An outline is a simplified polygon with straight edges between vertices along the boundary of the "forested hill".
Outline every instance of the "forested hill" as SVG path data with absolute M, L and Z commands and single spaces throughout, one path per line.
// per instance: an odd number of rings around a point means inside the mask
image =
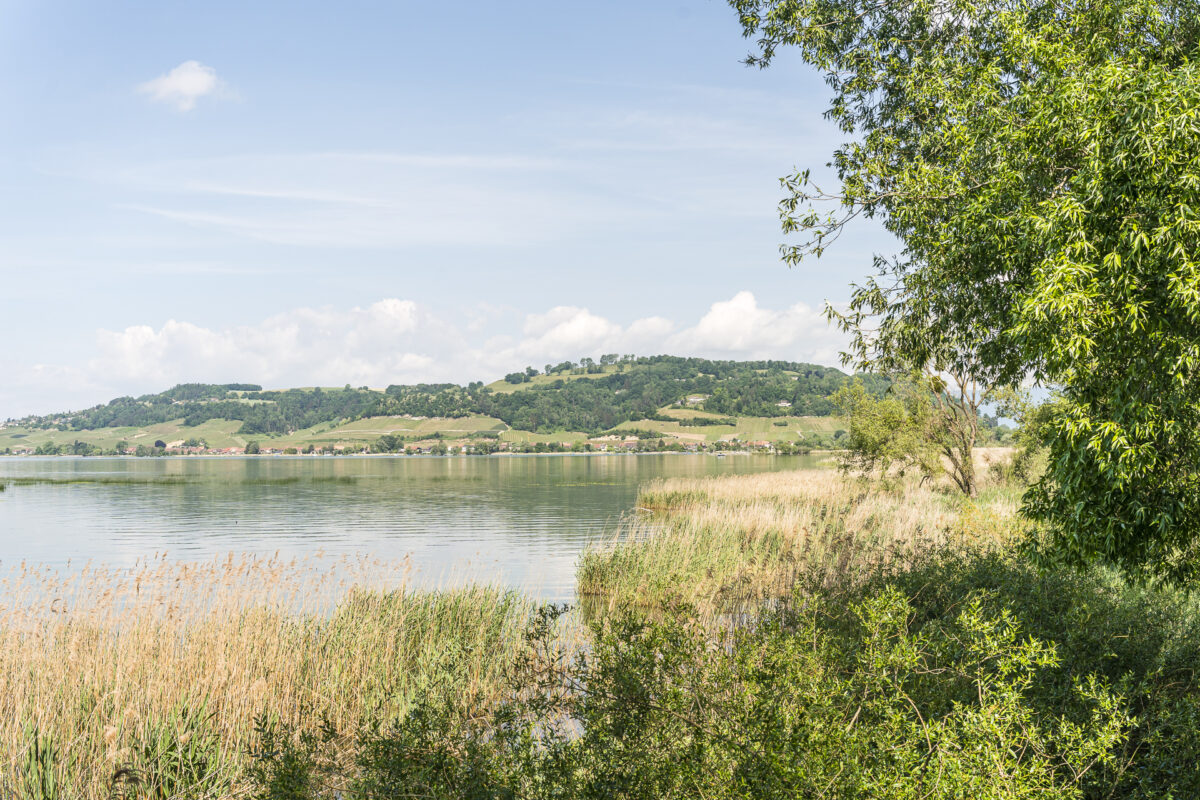
M 27 418 L 18 422 L 26 427 L 83 430 L 127 426 L 140 427 L 182 418 L 191 427 L 213 419 L 241 420 L 241 434 L 281 434 L 331 422 L 381 416 L 464 417 L 475 413 L 498 418 L 514 429 L 539 432 L 566 430 L 597 433 L 624 422 L 655 418 L 665 406 L 682 405 L 711 413 L 734 416 L 827 416 L 835 411 L 830 397 L 850 377 L 838 370 L 809 364 L 778 361 L 736 362 L 665 356 L 635 358 L 606 356 L 598 363 L 590 359 L 511 374 L 489 387 L 478 381 L 464 386 L 449 384 L 393 385 L 382 391 L 366 388 L 265 390 L 254 384 L 182 384 L 159 394 L 117 398 L 106 404 L 81 411 Z M 865 374 L 862 378 L 872 392 L 882 392 L 890 382 L 885 378 Z

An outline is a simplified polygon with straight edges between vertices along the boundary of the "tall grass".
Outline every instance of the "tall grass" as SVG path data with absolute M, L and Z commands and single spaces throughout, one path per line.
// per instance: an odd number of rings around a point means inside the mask
M 245 769 L 256 717 L 284 722 L 297 731 L 312 731 L 324 720 L 341 729 L 402 713 L 419 693 L 448 692 L 484 707 L 503 682 L 502 668 L 521 645 L 533 602 L 520 594 L 484 586 L 429 592 L 382 589 L 403 574 L 404 564 L 244 557 L 193 565 L 154 560 L 124 571 L 94 568 L 62 573 L 24 566 L 10 571 L 0 587 L 0 739 L 0 796 L 43 800 L 109 797 L 114 775 L 134 780 L 148 796 L 172 797 L 164 788 L 192 781 L 191 796 L 224 796 L 234 791 Z M 45 772 L 57 790 L 50 796 L 41 785 Z
M 648 483 L 638 495 L 640 513 L 627 519 L 611 542 L 586 552 L 578 568 L 579 592 L 591 605 L 604 607 L 659 606 L 678 599 L 711 610 L 728 609 L 786 595 L 800 575 L 822 570 L 832 576 L 865 571 L 883 559 L 895 558 L 916 549 L 1011 538 L 1019 528 L 1017 491 L 992 487 L 976 501 L 967 501 L 937 487 L 908 482 L 891 491 L 829 470 L 804 470 L 743 476 L 693 479 L 675 478 Z

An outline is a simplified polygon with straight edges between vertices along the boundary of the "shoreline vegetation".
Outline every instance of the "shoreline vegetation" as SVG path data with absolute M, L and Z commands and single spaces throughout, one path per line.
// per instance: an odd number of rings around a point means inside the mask
M 334 561 L 232 556 L 198 564 L 152 560 L 128 569 L 87 568 L 71 574 L 22 566 L 0 580 L 1 593 L 10 603 L 0 610 L 0 753 L 0 796 L 42 800 L 109 797 L 119 789 L 134 797 L 226 797 L 245 784 L 257 719 L 308 728 L 313 719 L 342 728 L 409 712 L 413 698 L 434 686 L 482 706 L 499 692 L 503 667 L 521 646 L 523 629 L 536 605 L 521 593 L 480 584 L 432 592 L 385 588 L 402 581 L 409 565 L 345 559 Z
M 152 561 L 128 570 L 16 570 L 4 578 L 0 619 L 0 794 L 25 800 L 122 797 L 152 798 L 619 797 L 853 797 L 892 785 L 898 797 L 1184 797 L 1200 793 L 1194 720 L 1200 715 L 1200 615 L 1186 593 L 1133 584 L 1106 570 L 1035 569 L 1025 553 L 1033 534 L 1019 511 L 1021 486 L 993 481 L 970 499 L 942 484 L 914 481 L 870 482 L 823 469 L 651 482 L 611 542 L 588 551 L 578 565 L 578 608 L 541 607 L 522 593 L 478 585 L 417 592 L 401 588 L 406 564 L 234 558 L 197 565 Z
M 610 612 L 625 607 L 666 607 L 680 601 L 710 612 L 749 607 L 787 595 L 798 580 L 815 569 L 868 572 L 893 559 L 928 548 L 943 548 L 981 541 L 1005 541 L 1019 534 L 1019 492 L 1009 487 L 994 487 L 973 504 L 929 486 L 909 486 L 902 492 L 885 492 L 828 469 L 708 478 L 674 478 L 652 481 L 639 490 L 638 507 L 648 512 L 631 517 L 609 547 L 585 552 L 578 569 L 578 592 L 583 599 L 601 599 Z

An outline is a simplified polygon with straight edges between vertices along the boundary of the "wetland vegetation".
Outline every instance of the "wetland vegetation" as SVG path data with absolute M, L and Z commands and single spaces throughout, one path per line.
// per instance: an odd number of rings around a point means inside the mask
M 1187 592 L 1132 583 L 1105 568 L 1040 570 L 1026 556 L 1031 528 L 1018 512 L 1020 485 L 987 482 L 976 499 L 965 497 L 947 481 L 870 482 L 829 469 L 810 470 L 649 482 L 614 538 L 589 550 L 578 565 L 580 608 L 545 607 L 520 592 L 483 586 L 427 591 L 382 589 L 400 565 L 356 560 L 222 559 L 199 565 L 156 560 L 125 570 L 14 571 L 6 577 L 2 615 L 0 729 L 6 794 L 22 798 L 135 797 L 384 798 L 406 792 L 429 797 L 732 797 L 857 796 L 886 785 L 932 797 L 1179 797 L 1199 790 L 1193 721 L 1200 708 L 1200 615 Z
M 647 798 L 1179 798 L 1200 796 L 1200 612 L 1194 590 L 1200 567 L 1200 115 L 1196 8 L 1157 0 L 875 3 L 864 0 L 730 0 L 760 68 L 790 50 L 823 73 L 832 96 L 826 114 L 849 139 L 832 156 L 839 189 L 824 193 L 805 169 L 783 179 L 787 262 L 820 256 L 856 217 L 876 217 L 899 244 L 829 317 L 849 335 L 848 363 L 861 378 L 804 364 L 610 356 L 511 373 L 498 383 L 270 392 L 251 386 L 188 385 L 79 412 L 26 420 L 7 435 L 58 447 L 48 436 L 153 424 L 255 437 L 371 422 L 379 414 L 463 420 L 461 434 L 512 433 L 544 447 L 627 430 L 653 440 L 691 426 L 703 442 L 745 416 L 790 428 L 792 414 L 845 416 L 846 469 L 650 482 L 614 537 L 579 557 L 577 609 L 542 605 L 520 592 L 479 586 L 416 590 L 377 582 L 405 567 L 350 561 L 333 568 L 254 557 L 192 565 L 153 561 L 125 571 L 14 569 L 0 595 L 0 793 L 26 800 L 89 798 Z M 1023 422 L 1011 459 L 977 462 L 989 402 Z M 1032 380 L 1050 391 L 1036 408 L 1018 390 Z

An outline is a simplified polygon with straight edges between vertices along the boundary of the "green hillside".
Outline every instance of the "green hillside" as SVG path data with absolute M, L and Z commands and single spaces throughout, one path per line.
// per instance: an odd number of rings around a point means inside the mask
M 530 445 L 614 447 L 636 436 L 657 446 L 702 446 L 751 441 L 785 442 L 810 447 L 830 446 L 838 428 L 831 396 L 851 377 L 838 370 L 810 364 L 778 361 L 739 362 L 660 356 L 642 358 L 606 356 L 599 363 L 587 359 L 513 373 L 494 383 L 394 385 L 382 390 L 350 387 L 266 390 L 255 384 L 183 384 L 158 394 L 118 398 L 93 408 L 7 421 L 0 429 L 0 452 L 73 453 L 79 454 L 186 449 L 193 453 L 243 447 L 252 441 L 268 449 L 396 451 L 440 442 L 482 450 Z M 873 393 L 885 392 L 889 381 L 876 375 L 859 376 Z

